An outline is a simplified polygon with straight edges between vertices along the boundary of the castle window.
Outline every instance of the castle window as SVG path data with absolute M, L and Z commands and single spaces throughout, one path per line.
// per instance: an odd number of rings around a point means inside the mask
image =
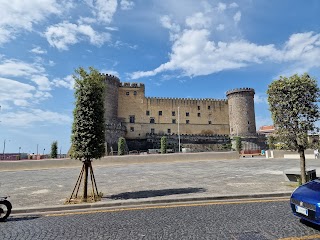
M 176 124 L 176 119 L 172 119 L 172 123 L 175 124 Z
M 150 123 L 155 123 L 155 119 L 153 117 L 151 118 L 150 119 Z
M 211 108 L 211 106 L 208 106 L 208 110 L 212 109 Z
M 130 132 L 134 132 L 134 127 L 130 127 Z
M 212 122 L 210 121 L 208 121 L 208 124 L 212 124 Z
M 189 124 L 191 122 L 188 120 L 186 120 L 186 124 Z
M 162 111 L 159 111 L 159 116 L 162 116 Z
M 134 91 L 134 95 L 137 95 L 137 91 Z
M 199 116 L 197 117 L 201 117 L 201 114 L 200 113 L 196 114 Z
M 146 112 L 147 117 L 148 116 L 150 115 L 150 111 L 148 109 Z
M 130 116 L 129 117 L 129 122 L 131 123 L 135 123 L 135 117 L 136 116 L 132 115 Z
M 189 112 L 186 112 L 186 116 L 189 116 Z
M 200 106 L 198 106 L 198 110 L 200 110 Z
M 175 111 L 172 111 L 172 116 L 175 116 Z
M 151 134 L 155 134 L 155 129 L 153 128 L 151 128 Z
M 171 134 L 171 129 L 167 129 L 167 133 L 170 134 Z
M 126 95 L 129 95 L 129 92 L 126 92 Z

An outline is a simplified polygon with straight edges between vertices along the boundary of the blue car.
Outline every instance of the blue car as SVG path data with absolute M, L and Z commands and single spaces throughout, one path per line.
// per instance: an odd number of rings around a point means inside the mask
M 290 202 L 293 213 L 300 218 L 318 225 L 320 225 L 320 179 L 315 179 L 315 180 L 308 182 L 307 183 L 300 186 L 291 194 Z

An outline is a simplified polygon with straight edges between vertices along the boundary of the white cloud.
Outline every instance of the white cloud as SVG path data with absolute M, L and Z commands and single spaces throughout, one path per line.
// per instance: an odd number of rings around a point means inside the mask
M 2 125 L 10 127 L 22 127 L 22 128 L 30 126 L 34 124 L 44 123 L 45 124 L 63 124 L 70 123 L 72 122 L 72 118 L 68 115 L 63 114 L 55 112 L 41 110 L 39 109 L 28 109 L 28 111 L 24 110 L 13 112 L 2 113 Z
M 45 100 L 52 95 L 47 91 L 51 91 L 51 84 L 45 72 L 45 69 L 38 63 L 28 63 L 14 59 L 3 59 L 3 62 L 0 61 L 0 87 L 1 85 L 0 94 L 0 104 L 4 103 L 6 106 L 10 107 L 10 105 L 23 106 L 27 106 L 38 103 Z M 34 83 L 34 86 L 31 84 Z
M 215 28 L 219 31 L 223 31 L 225 28 L 224 24 L 220 24 Z
M 131 10 L 134 6 L 135 5 L 133 1 L 125 0 L 121 0 L 120 2 L 120 6 L 122 10 Z
M 46 71 L 45 70 L 41 65 L 37 64 L 31 64 L 21 61 L 14 59 L 6 59 L 1 62 L 0 63 L 0 76 L 7 76 L 22 77 L 26 77 L 31 76 L 37 74 L 43 73 Z
M 233 2 L 234 3 L 229 4 L 229 8 L 238 8 L 239 7 L 237 3 Z
M 241 13 L 239 10 L 234 16 L 233 18 L 236 24 L 237 23 L 241 20 Z
M 103 23 L 110 24 L 112 21 L 113 16 L 117 9 L 117 0 L 86 0 L 86 3 L 93 9 L 93 13 L 94 15 L 100 23 Z
M 264 104 L 268 104 L 268 98 L 267 94 L 263 93 L 256 93 L 254 97 L 254 102 L 257 104 L 263 103 Z
M 47 52 L 48 51 L 44 50 L 39 46 L 35 47 L 29 51 L 36 54 L 46 54 Z
M 312 32 L 292 34 L 286 43 L 277 48 L 274 44 L 260 45 L 241 39 L 241 35 L 235 37 L 230 34 L 230 26 L 236 26 L 233 21 L 237 22 L 241 20 L 241 11 L 233 12 L 239 6 L 232 4 L 226 12 L 220 14 L 214 7 L 209 11 L 196 12 L 185 18 L 184 24 L 178 24 L 171 19 L 167 14 L 161 18 L 161 23 L 163 27 L 169 30 L 172 45 L 168 61 L 151 70 L 134 72 L 129 75 L 132 79 L 137 79 L 143 77 L 150 77 L 161 73 L 165 74 L 169 71 L 174 71 L 181 76 L 196 76 L 207 75 L 218 72 L 231 69 L 237 69 L 256 64 L 262 64 L 268 62 L 285 64 L 289 63 L 296 72 L 304 72 L 315 67 L 320 67 L 320 34 Z M 212 29 L 223 30 L 231 37 L 218 41 L 214 41 L 218 32 Z M 228 17 L 229 21 L 221 21 L 214 17 L 218 14 L 223 17 Z M 291 71 L 290 67 L 286 67 L 286 71 Z M 220 9 L 225 8 L 221 4 Z
M 262 63 L 265 59 L 274 58 L 278 56 L 278 52 L 273 45 L 265 45 L 261 46 L 244 41 L 234 42 L 229 43 L 221 42 L 216 43 L 209 40 L 210 33 L 207 29 L 195 30 L 191 30 L 185 30 L 175 42 L 172 47 L 172 51 L 170 55 L 170 61 L 161 65 L 157 68 L 151 71 L 142 72 L 140 71 L 136 72 L 131 75 L 132 79 L 136 79 L 141 77 L 152 76 L 164 71 L 181 70 L 183 75 L 192 76 L 206 75 L 228 69 L 235 69 L 243 67 L 253 63 Z
M 94 45 L 99 46 L 103 45 L 105 42 L 110 40 L 110 33 L 99 33 L 92 29 L 92 27 L 88 25 L 79 25 L 71 23 L 66 21 L 61 23 L 48 27 L 45 33 L 44 33 L 50 45 L 59 49 L 60 50 L 68 50 L 68 45 L 73 45 L 85 39 L 89 39 L 89 42 Z
M 211 20 L 211 19 L 203 14 L 204 13 L 199 12 L 197 13 L 196 13 L 190 17 L 187 17 L 186 20 L 186 26 L 191 28 L 193 29 L 197 29 L 208 28 L 210 26 Z
M 51 85 L 49 80 L 46 76 L 42 75 L 32 75 L 30 79 L 38 85 L 39 90 L 44 91 L 52 90 L 51 89 L 50 85 Z
M 28 105 L 28 101 L 33 98 L 33 95 L 36 90 L 36 88 L 35 87 L 28 84 L 22 83 L 11 79 L 5 78 L 0 77 L 0 105 L 3 106 L 3 105 L 10 106 L 12 103 L 17 106 L 26 106 Z
M 217 9 L 219 10 L 217 11 L 225 11 L 227 7 L 228 6 L 224 3 L 219 2 L 218 5 Z
M 1 13 L 0 24 L 0 44 L 8 42 L 11 40 L 16 38 L 17 34 L 24 30 L 29 31 L 33 31 L 33 25 L 38 24 L 42 22 L 51 15 L 60 15 L 64 10 L 68 9 L 73 5 L 67 0 L 63 1 L 51 0 L 34 0 L 22 1 L 16 0 L 10 1 L 4 0 L 0 0 L 0 9 L 4 9 Z
M 66 76 L 66 77 L 62 79 L 58 79 L 58 78 L 53 80 L 52 83 L 55 87 L 62 87 L 67 88 L 71 90 L 75 89 L 74 88 L 74 84 L 75 82 L 72 76 L 73 75 L 70 75 Z

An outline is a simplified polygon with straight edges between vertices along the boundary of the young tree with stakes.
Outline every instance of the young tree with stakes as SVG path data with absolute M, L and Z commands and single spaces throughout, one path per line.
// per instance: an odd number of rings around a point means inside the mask
M 308 145 L 307 137 L 309 132 L 313 132 L 317 129 L 315 123 L 320 117 L 317 103 L 319 98 L 319 90 L 316 80 L 305 73 L 300 76 L 296 74 L 288 78 L 280 76 L 280 79 L 273 81 L 269 86 L 267 92 L 270 109 L 276 130 L 277 137 L 279 141 L 285 144 L 288 149 L 298 151 L 300 156 L 301 183 L 306 183 L 306 177 L 305 156 L 304 152 Z
M 103 75 L 100 74 L 97 70 L 92 67 L 89 68 L 90 72 L 85 71 L 81 66 L 80 68 L 75 70 L 75 74 L 73 77 L 75 81 L 75 97 L 76 99 L 74 113 L 73 111 L 74 120 L 72 128 L 72 134 L 71 138 L 72 142 L 72 146 L 71 157 L 83 162 L 83 166 L 78 179 L 76 185 L 70 198 L 67 202 L 71 202 L 73 199 L 78 200 L 78 192 L 83 178 L 84 176 L 83 187 L 83 193 L 81 201 L 87 202 L 90 198 L 94 201 L 100 200 L 102 196 L 98 192 L 91 162 L 94 159 L 98 159 L 104 156 L 105 152 L 105 131 L 104 104 L 105 88 Z M 88 173 L 91 177 L 92 189 L 92 197 L 88 196 Z
M 50 154 L 51 158 L 57 158 L 58 152 L 58 143 L 59 142 L 56 141 L 52 142 L 51 147 L 51 152 Z

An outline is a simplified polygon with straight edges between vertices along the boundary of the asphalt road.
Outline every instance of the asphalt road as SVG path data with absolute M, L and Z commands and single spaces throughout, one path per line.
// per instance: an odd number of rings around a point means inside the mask
M 77 212 L 66 215 L 54 215 L 27 217 L 17 217 L 11 218 L 6 222 L 0 224 L 0 239 L 97 239 L 126 239 L 130 240 L 141 239 L 198 239 L 241 239 L 245 240 L 270 239 L 320 239 L 320 229 L 315 226 L 303 223 L 291 213 L 288 198 L 268 200 L 247 200 L 223 202 L 212 202 L 199 204 L 160 206 L 155 206 L 125 209 L 101 209 L 96 212 Z

